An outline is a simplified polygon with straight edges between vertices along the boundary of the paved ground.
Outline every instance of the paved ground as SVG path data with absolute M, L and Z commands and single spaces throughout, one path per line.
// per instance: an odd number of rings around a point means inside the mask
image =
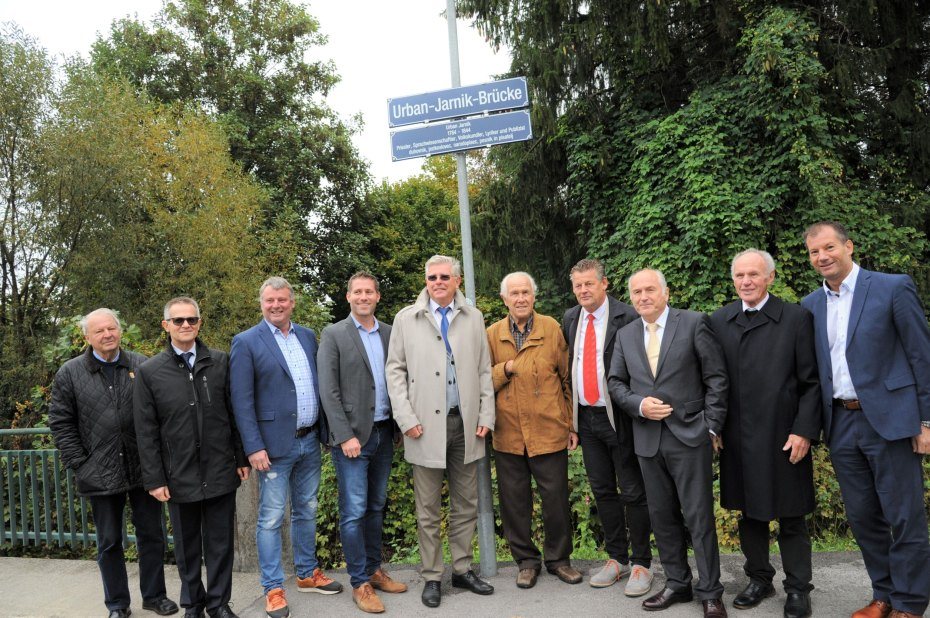
M 394 578 L 408 584 L 411 588 L 407 593 L 396 595 L 381 594 L 389 615 L 408 617 L 493 617 L 497 618 L 633 616 L 646 617 L 640 607 L 640 600 L 625 598 L 619 585 L 604 589 L 592 589 L 586 582 L 576 586 L 569 586 L 544 573 L 534 589 L 522 590 L 515 587 L 516 566 L 505 562 L 490 582 L 497 588 L 493 596 L 483 597 L 451 587 L 447 577 L 444 583 L 442 604 L 439 609 L 428 609 L 419 602 L 422 585 L 415 567 L 400 565 L 388 569 Z M 50 617 L 77 618 L 106 616 L 98 571 L 94 562 L 44 559 L 0 558 L 0 617 Z M 812 594 L 815 617 L 846 617 L 871 598 L 871 590 L 859 553 L 823 553 L 814 555 L 814 581 L 816 589 Z M 348 576 L 343 570 L 331 574 L 346 586 L 346 592 L 330 596 L 297 593 L 293 577 L 286 584 L 292 616 L 299 618 L 321 615 L 359 618 L 365 614 L 356 609 L 348 589 Z M 778 617 L 782 615 L 783 591 L 753 610 L 738 611 L 729 606 L 733 598 L 746 583 L 740 555 L 724 555 L 721 560 L 726 602 L 731 615 L 740 618 Z M 233 588 L 233 609 L 242 618 L 264 618 L 264 603 L 255 573 L 236 573 Z M 700 604 L 677 605 L 660 614 L 661 618 L 701 617 Z M 179 586 L 175 567 L 167 566 L 169 596 L 176 600 Z M 141 601 L 134 596 L 132 610 L 136 618 L 156 618 L 156 614 L 141 609 Z M 133 594 L 138 590 L 138 566 L 132 563 L 129 567 Z M 575 566 L 586 572 L 592 563 L 576 561 Z M 661 573 L 653 590 L 658 591 Z

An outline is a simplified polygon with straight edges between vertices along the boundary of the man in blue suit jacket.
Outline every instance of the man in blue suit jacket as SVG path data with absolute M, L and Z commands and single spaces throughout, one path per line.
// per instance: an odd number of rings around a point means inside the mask
M 930 545 L 923 496 L 921 456 L 930 453 L 930 330 L 911 278 L 863 270 L 852 261 L 853 245 L 843 225 L 826 221 L 809 227 L 804 236 L 812 265 L 824 278 L 824 286 L 804 298 L 801 304 L 814 314 L 816 352 L 822 388 L 824 438 L 830 450 L 852 530 L 859 545 L 873 586 L 873 602 L 852 614 L 853 618 L 883 618 L 887 616 L 922 616 L 930 598 Z
M 285 618 L 289 613 L 283 587 L 284 573 L 281 558 L 281 526 L 289 493 L 291 501 L 291 536 L 298 590 L 331 594 L 340 592 L 343 586 L 325 576 L 319 568 L 315 553 L 317 495 L 321 471 L 321 441 L 326 439 L 325 419 L 321 412 L 316 362 L 317 343 L 313 330 L 292 323 L 290 319 L 295 305 L 294 290 L 282 277 L 271 277 L 262 284 L 259 292 L 263 321 L 233 338 L 230 356 L 230 386 L 232 403 L 245 451 L 259 478 L 259 510 L 256 528 L 257 551 L 268 617 Z

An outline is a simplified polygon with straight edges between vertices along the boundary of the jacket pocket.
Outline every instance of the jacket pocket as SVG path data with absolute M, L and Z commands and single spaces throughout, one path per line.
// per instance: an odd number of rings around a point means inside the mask
M 276 415 L 274 410 L 256 410 L 256 417 L 258 421 L 273 421 Z
M 898 374 L 898 375 L 889 377 L 885 379 L 884 383 L 887 390 L 892 391 L 906 387 L 915 385 L 914 377 L 909 373 Z

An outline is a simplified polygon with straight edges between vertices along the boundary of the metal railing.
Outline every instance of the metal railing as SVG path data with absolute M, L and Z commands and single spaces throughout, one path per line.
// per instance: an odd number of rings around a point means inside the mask
M 0 512 L 2 516 L 0 542 L 24 546 L 55 545 L 62 547 L 69 545 L 74 548 L 93 546 L 97 540 L 90 515 L 90 503 L 88 499 L 78 495 L 73 471 L 64 467 L 57 448 L 42 449 L 0 449 Z M 51 434 L 49 428 L 0 429 L 0 440 L 6 436 L 39 435 Z M 128 513 L 123 522 L 123 547 L 136 542 L 136 536 L 127 529 Z M 165 510 L 162 506 L 162 530 L 168 544 L 173 543 L 173 538 L 169 536 Z

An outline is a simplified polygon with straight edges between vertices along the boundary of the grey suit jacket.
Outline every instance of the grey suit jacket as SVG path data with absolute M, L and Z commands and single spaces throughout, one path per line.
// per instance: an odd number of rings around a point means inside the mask
M 656 377 L 652 376 L 645 350 L 643 321 L 638 319 L 624 327 L 618 333 L 608 378 L 608 389 L 614 401 L 633 419 L 634 444 L 637 455 L 650 458 L 658 452 L 662 421 L 684 445 L 694 447 L 709 439 L 709 429 L 720 435 L 725 421 L 728 392 L 728 381 L 724 353 L 713 332 L 708 315 L 671 307 L 661 344 Z M 655 396 L 673 406 L 673 413 L 663 421 L 649 420 L 639 415 L 640 404 L 646 396 Z
M 322 331 L 317 360 L 321 401 L 329 427 L 328 443 L 335 447 L 355 436 L 363 447 L 369 438 L 373 426 L 375 407 L 375 385 L 371 366 L 363 343 L 353 320 L 350 316 L 343 320 L 327 327 Z M 378 320 L 379 331 L 386 362 L 391 326 Z

